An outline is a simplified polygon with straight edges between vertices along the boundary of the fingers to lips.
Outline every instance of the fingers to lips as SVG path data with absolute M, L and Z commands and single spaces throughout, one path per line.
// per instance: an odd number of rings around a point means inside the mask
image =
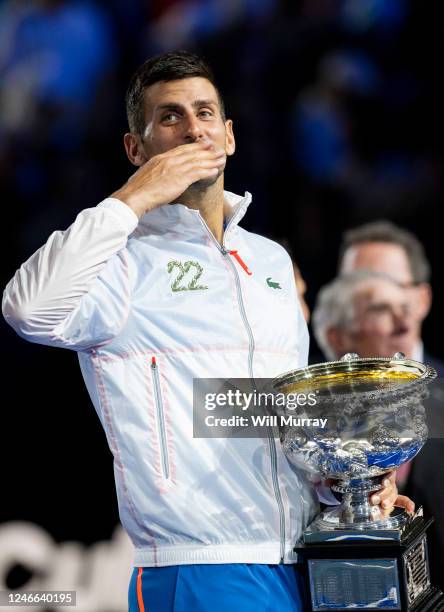
M 225 151 L 218 149 L 217 151 L 201 149 L 196 151 L 190 152 L 187 156 L 184 152 L 183 161 L 201 165 L 202 164 L 222 165 L 225 161 Z
M 206 150 L 214 147 L 208 139 L 204 141 L 200 140 L 195 142 L 179 145 L 173 148 L 168 150 L 167 153 L 174 155 L 179 155 L 185 152 L 189 153 L 189 152 L 193 151 Z
M 190 185 L 199 180 L 217 176 L 224 168 L 226 161 L 226 153 L 219 143 L 218 149 L 210 139 L 206 138 L 199 141 L 183 144 L 153 156 L 146 160 L 125 184 L 111 195 L 131 207 L 139 218 L 148 211 L 171 202 L 186 191 Z
M 206 140 L 204 141 L 200 141 L 187 144 L 180 145 L 169 150 L 166 153 L 173 156 L 177 155 L 179 156 L 184 155 L 191 155 L 195 153 L 199 153 L 209 155 L 216 155 L 225 154 L 225 150 L 221 148 L 217 150 L 211 142 L 211 141 Z

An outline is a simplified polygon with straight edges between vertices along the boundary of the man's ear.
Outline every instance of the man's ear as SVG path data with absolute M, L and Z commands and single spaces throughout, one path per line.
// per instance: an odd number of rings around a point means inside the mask
M 417 307 L 418 317 L 421 322 L 426 318 L 430 311 L 432 302 L 432 290 L 430 284 L 425 282 L 419 284 L 417 288 Z
M 140 136 L 138 134 L 130 133 L 126 133 L 124 136 L 124 145 L 127 156 L 130 162 L 134 165 L 140 167 L 147 161 L 147 157 L 143 148 Z
M 235 140 L 233 130 L 233 123 L 230 119 L 225 121 L 225 129 L 226 135 L 225 148 L 225 152 L 227 156 L 233 155 L 235 151 Z

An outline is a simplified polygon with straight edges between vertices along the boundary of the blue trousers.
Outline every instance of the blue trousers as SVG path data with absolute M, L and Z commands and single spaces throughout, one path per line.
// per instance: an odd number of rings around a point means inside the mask
M 157 568 L 147 567 L 134 569 L 129 586 L 129 612 L 303 612 L 302 579 L 295 565 L 239 564 L 199 564 L 171 566 Z

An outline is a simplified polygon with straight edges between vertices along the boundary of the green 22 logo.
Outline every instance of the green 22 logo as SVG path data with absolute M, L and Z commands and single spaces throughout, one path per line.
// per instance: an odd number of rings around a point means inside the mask
M 167 265 L 167 270 L 170 275 L 174 268 L 178 268 L 178 273 L 171 286 L 172 291 L 175 292 L 190 290 L 205 290 L 209 287 L 202 285 L 197 285 L 197 282 L 203 272 L 202 266 L 197 261 L 187 261 L 183 264 L 178 261 L 170 261 Z M 195 274 L 189 281 L 187 285 L 181 284 L 184 278 L 189 272 L 191 268 L 195 268 Z

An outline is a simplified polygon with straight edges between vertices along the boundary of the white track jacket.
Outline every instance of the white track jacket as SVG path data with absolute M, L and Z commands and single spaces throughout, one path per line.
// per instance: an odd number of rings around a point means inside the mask
M 77 350 L 84 379 L 114 457 L 114 470 L 121 520 L 135 547 L 135 566 L 154 566 L 202 563 L 275 563 L 296 561 L 293 548 L 318 508 L 313 486 L 286 461 L 278 439 L 193 438 L 193 377 L 248 378 L 272 377 L 307 364 L 308 335 L 296 292 L 291 261 L 284 249 L 274 242 L 237 227 L 252 199 L 225 192 L 227 224 L 222 247 L 214 238 L 198 212 L 179 204 L 160 207 L 138 219 L 131 209 L 117 199 L 108 198 L 94 208 L 83 210 L 66 232 L 55 231 L 44 246 L 20 267 L 4 292 L 3 315 L 20 336 L 31 342 Z

